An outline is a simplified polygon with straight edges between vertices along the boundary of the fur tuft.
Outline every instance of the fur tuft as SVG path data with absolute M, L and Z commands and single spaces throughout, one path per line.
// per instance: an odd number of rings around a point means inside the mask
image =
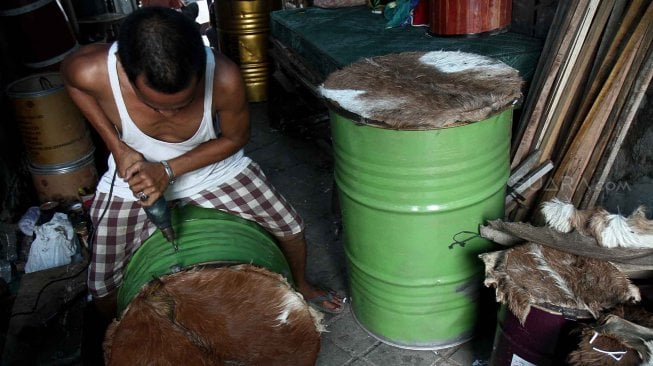
M 560 232 L 566 233 L 570 232 L 574 229 L 572 225 L 572 217 L 576 215 L 576 209 L 572 204 L 563 202 L 555 197 L 553 200 L 542 203 L 541 211 L 548 226 Z
M 594 237 L 600 246 L 608 248 L 653 248 L 653 220 L 647 220 L 644 206 L 638 207 L 630 216 L 626 217 L 616 214 L 611 214 L 603 208 L 597 208 L 586 210 L 578 210 L 571 204 L 555 198 L 542 204 L 541 211 L 548 226 L 559 232 L 568 233 L 575 230 L 584 235 Z
M 592 233 L 600 245 L 607 248 L 615 248 L 619 247 L 630 248 L 653 248 L 653 223 L 645 218 L 643 208 L 639 206 L 629 217 L 625 217 L 615 214 L 609 214 L 604 209 L 590 218 L 590 228 Z
M 586 236 L 590 236 L 589 223 L 591 217 L 596 213 L 597 209 L 583 210 L 577 210 L 572 204 L 564 202 L 556 198 L 544 203 L 543 202 L 541 210 L 548 226 L 560 232 L 567 233 L 575 230 Z

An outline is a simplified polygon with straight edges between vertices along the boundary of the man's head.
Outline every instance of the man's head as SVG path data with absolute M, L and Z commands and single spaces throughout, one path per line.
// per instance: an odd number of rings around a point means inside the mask
M 120 27 L 118 54 L 121 63 L 130 81 L 133 85 L 139 77 L 151 88 L 164 93 L 172 94 L 187 88 L 202 77 L 204 73 L 206 60 L 205 51 L 201 36 L 194 23 L 182 14 L 169 8 L 157 7 L 145 7 L 133 12 L 125 18 Z

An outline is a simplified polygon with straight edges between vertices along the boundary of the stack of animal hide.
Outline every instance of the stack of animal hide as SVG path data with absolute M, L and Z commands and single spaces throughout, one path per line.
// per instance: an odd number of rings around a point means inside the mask
M 566 309 L 586 311 L 596 318 L 602 310 L 611 308 L 619 304 L 641 300 L 639 289 L 631 283 L 629 279 L 611 263 L 595 259 L 575 255 L 534 243 L 529 243 L 504 250 L 479 255 L 485 264 L 485 286 L 496 288 L 496 299 L 507 306 L 523 325 L 533 304 L 560 307 Z
M 325 331 L 321 323 L 322 315 L 310 307 L 299 293 L 295 292 L 281 275 L 248 264 L 223 268 L 204 268 L 176 273 L 156 280 L 145 286 L 131 302 L 120 319 L 109 325 L 104 344 L 106 365 L 314 365 L 320 348 L 320 332 Z
M 497 60 L 477 54 L 447 51 L 406 52 L 366 58 L 330 74 L 320 89 L 322 96 L 328 100 L 333 108 L 357 115 L 356 122 L 400 130 L 422 130 L 454 126 L 483 120 L 513 106 L 520 99 L 523 82 L 517 70 Z
M 572 204 L 563 202 L 557 199 L 553 200 L 543 203 L 541 211 L 548 226 L 558 231 L 565 233 L 575 230 L 584 235 L 594 237 L 601 246 L 608 248 L 653 248 L 653 220 L 647 220 L 644 206 L 638 207 L 628 218 L 617 214 L 612 214 L 602 208 L 596 208 L 585 210 L 578 210 Z
M 582 325 L 581 338 L 577 349 L 571 352 L 567 361 L 572 366 L 609 366 L 642 365 L 649 366 L 653 365 L 653 315 L 640 306 L 622 306 L 617 307 L 602 317 L 593 325 Z

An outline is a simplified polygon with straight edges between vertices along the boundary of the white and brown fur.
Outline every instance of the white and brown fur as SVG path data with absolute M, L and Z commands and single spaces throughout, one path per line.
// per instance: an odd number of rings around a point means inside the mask
M 581 331 L 581 338 L 577 348 L 569 354 L 568 363 L 572 366 L 591 366 L 653 365 L 653 314 L 645 310 L 642 306 L 628 305 L 620 305 L 602 317 L 593 325 L 583 325 Z
M 653 248 L 653 221 L 646 218 L 644 206 L 639 207 L 628 217 L 616 214 L 612 214 L 602 208 L 596 208 L 585 210 L 576 209 L 573 205 L 556 199 L 542 203 L 542 213 L 548 226 L 560 232 L 570 232 L 574 229 L 584 235 L 594 237 L 600 246 L 608 248 Z
M 497 301 L 504 303 L 523 325 L 533 304 L 550 304 L 568 309 L 587 311 L 597 318 L 602 310 L 611 308 L 619 304 L 639 301 L 641 297 L 639 290 L 630 280 L 611 263 L 591 258 L 579 256 L 536 244 L 530 243 L 503 250 L 479 255 L 485 264 L 485 286 L 495 287 Z
M 299 293 L 295 292 L 281 275 L 250 265 L 240 265 L 231 267 L 194 269 L 166 276 L 153 281 L 144 287 L 124 311 L 121 319 L 113 322 L 107 331 L 104 344 L 106 365 L 143 365 L 147 364 L 168 365 L 314 365 L 320 348 L 320 333 L 325 330 L 322 324 L 322 315 L 310 307 Z
M 520 99 L 523 82 L 517 70 L 495 59 L 476 54 L 451 51 L 433 51 L 429 52 L 406 52 L 367 58 L 347 66 L 330 74 L 320 89 L 321 95 L 347 111 L 394 129 L 431 129 L 464 124 L 483 120 L 511 106 Z

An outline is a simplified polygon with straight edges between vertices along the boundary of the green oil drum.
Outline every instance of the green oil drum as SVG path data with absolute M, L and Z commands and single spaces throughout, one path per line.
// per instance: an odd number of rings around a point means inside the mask
M 168 242 L 158 230 L 139 247 L 130 260 L 124 272 L 123 283 L 118 291 L 118 311 L 122 312 L 145 284 L 155 278 L 188 268 L 203 265 L 225 265 L 246 263 L 256 265 L 285 276 L 291 284 L 293 282 L 288 264 L 275 239 L 256 223 L 217 210 L 191 206 L 185 206 L 172 209 L 173 227 L 176 233 L 178 250 L 174 250 L 172 244 Z
M 319 90 L 329 106 L 334 157 L 334 173 L 339 195 L 353 313 L 360 325 L 373 336 L 390 345 L 409 349 L 428 350 L 450 347 L 470 340 L 474 335 L 479 311 L 480 289 L 483 284 L 484 265 L 477 255 L 495 248 L 492 243 L 478 236 L 478 226 L 488 220 L 503 217 L 508 173 L 512 115 L 515 104 L 521 96 L 522 81 L 517 70 L 497 60 L 481 55 L 461 52 L 433 51 L 391 54 L 361 60 L 330 74 Z
M 483 266 L 477 255 L 492 248 L 492 243 L 476 237 L 462 245 L 452 243 L 471 236 L 485 220 L 501 218 L 504 212 L 505 189 L 509 171 L 509 155 L 512 108 L 481 121 L 457 127 L 417 131 L 403 131 L 358 124 L 332 110 L 331 123 L 335 163 L 335 178 L 339 192 L 352 307 L 357 320 L 369 333 L 388 344 L 409 349 L 438 349 L 463 343 L 471 338 L 477 318 L 477 300 L 483 280 Z

